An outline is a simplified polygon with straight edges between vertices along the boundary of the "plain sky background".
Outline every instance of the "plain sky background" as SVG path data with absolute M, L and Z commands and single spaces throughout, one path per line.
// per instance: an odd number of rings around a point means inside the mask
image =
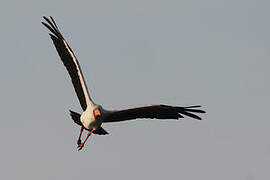
M 0 179 L 42 179 L 115 179 L 122 180 L 127 179 L 136 180 L 140 179 L 229 180 L 270 180 L 270 134 L 269 129 L 270 85 L 269 81 L 270 71 L 270 0 L 184 0 L 178 1 L 166 0 L 135 0 L 55 1 L 50 0 L 42 1 L 1 1 L 0 12 L 1 27 L 0 32 L 0 78 L 1 86 L 0 103 L 1 115 L 0 138 L 1 145 L 0 154 Z M 104 128 L 111 134 L 107 136 L 92 135 L 81 152 L 77 152 L 76 143 L 80 128 L 71 121 L 68 110 L 82 111 L 67 73 L 48 35 L 48 30 L 41 25 L 43 15 L 54 17 L 60 29 L 79 60 L 91 95 L 95 102 L 102 104 L 105 108 L 113 109 L 146 104 L 196 105 L 200 103 L 207 112 L 203 117 L 203 122 L 187 118 L 176 121 L 172 120 L 164 121 L 142 120 L 111 124 L 104 124 Z

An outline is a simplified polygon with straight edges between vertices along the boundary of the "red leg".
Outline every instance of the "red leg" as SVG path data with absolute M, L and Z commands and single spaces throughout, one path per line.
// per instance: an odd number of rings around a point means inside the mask
M 94 130 L 93 128 L 87 135 L 87 136 L 84 141 L 84 142 L 79 145 L 78 147 L 78 151 L 80 151 L 83 147 L 85 143 Z
M 79 136 L 77 142 L 78 148 L 81 143 L 81 136 L 84 129 L 83 125 L 82 124 Z

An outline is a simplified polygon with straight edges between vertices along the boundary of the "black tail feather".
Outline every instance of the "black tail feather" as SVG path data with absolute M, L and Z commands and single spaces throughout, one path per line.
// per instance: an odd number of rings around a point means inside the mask
M 81 126 L 82 124 L 80 120 L 80 116 L 82 116 L 80 114 L 73 111 L 69 110 L 70 111 L 70 115 L 74 122 L 79 125 Z
M 98 129 L 93 131 L 94 134 L 103 135 L 110 134 L 108 132 L 101 127 Z

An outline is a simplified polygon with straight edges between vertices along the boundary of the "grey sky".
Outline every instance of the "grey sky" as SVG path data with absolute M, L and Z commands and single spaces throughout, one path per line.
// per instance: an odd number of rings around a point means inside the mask
M 1 30 L 0 37 L 1 60 L 0 69 L 1 92 L 0 97 L 1 118 L 0 137 L 1 144 L 0 157 L 0 179 L 73 179 L 77 178 L 100 179 L 176 179 L 195 180 L 199 179 L 216 180 L 265 180 L 270 179 L 270 140 L 269 123 L 270 91 L 269 79 L 270 37 L 269 12 L 270 2 L 265 0 L 211 0 L 199 1 L 194 0 L 172 1 L 147 0 L 125 1 L 121 0 L 107 1 L 29 1 L 2 1 L 0 9 Z M 56 19 L 60 29 L 80 61 L 92 98 L 106 108 L 111 109 L 153 103 L 160 103 L 176 105 L 189 105 L 202 104 L 207 113 L 201 122 L 187 118 L 179 121 L 153 121 L 147 120 L 103 125 L 110 134 L 109 136 L 92 135 L 81 153 L 76 151 L 76 140 L 79 133 L 79 127 L 72 123 L 68 113 L 69 109 L 81 112 L 80 106 L 67 73 L 48 35 L 48 31 L 40 23 L 43 15 L 52 16 Z

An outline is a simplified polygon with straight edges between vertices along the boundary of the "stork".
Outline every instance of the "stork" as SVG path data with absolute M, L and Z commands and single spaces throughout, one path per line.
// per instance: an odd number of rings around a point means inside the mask
M 147 118 L 154 119 L 177 119 L 182 118 L 186 116 L 199 120 L 202 118 L 195 114 L 198 113 L 204 113 L 206 112 L 198 108 L 202 107 L 200 105 L 183 107 L 179 106 L 173 106 L 160 104 L 156 105 L 148 105 L 118 110 L 110 110 L 104 109 L 101 105 L 94 102 L 91 98 L 78 60 L 70 47 L 67 42 L 64 38 L 59 29 L 57 25 L 52 17 L 48 18 L 44 16 L 45 22 L 41 22 L 50 32 L 49 34 L 62 61 L 68 72 L 83 111 L 82 114 L 75 112 L 70 110 L 71 117 L 75 123 L 81 126 L 79 136 L 77 142 L 77 147 L 79 152 L 83 147 L 87 140 L 92 133 L 100 135 L 108 134 L 108 132 L 102 128 L 102 123 L 117 122 L 138 119 L 143 119 Z M 81 143 L 81 137 L 83 130 L 89 131 L 84 141 Z

